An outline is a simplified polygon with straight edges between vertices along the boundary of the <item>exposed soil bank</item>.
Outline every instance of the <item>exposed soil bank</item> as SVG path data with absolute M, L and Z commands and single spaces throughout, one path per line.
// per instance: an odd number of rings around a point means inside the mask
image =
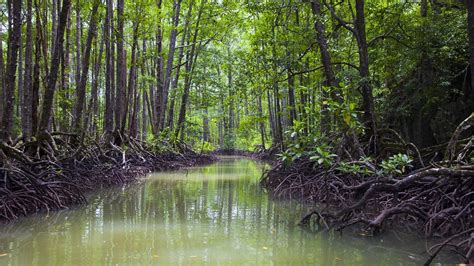
M 0 151 L 0 211 L 0 222 L 9 222 L 21 217 L 37 212 L 64 209 L 73 205 L 86 203 L 85 194 L 103 187 L 126 184 L 135 181 L 148 172 L 176 169 L 189 166 L 210 163 L 215 160 L 215 156 L 198 154 L 185 146 L 175 147 L 174 151 L 152 152 L 157 149 L 138 140 L 128 139 L 119 147 L 111 143 L 106 144 L 93 142 L 88 145 L 83 143 L 75 146 L 68 144 L 56 145 L 59 140 L 55 138 L 55 147 L 29 149 L 27 144 L 17 148 L 1 142 Z

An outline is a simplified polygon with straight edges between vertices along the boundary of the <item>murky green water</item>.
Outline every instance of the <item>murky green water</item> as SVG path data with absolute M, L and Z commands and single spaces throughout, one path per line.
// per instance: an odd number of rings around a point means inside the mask
M 266 165 L 239 158 L 226 158 L 212 165 L 174 172 L 152 174 L 141 184 L 124 189 L 106 190 L 91 198 L 89 205 L 72 210 L 33 216 L 13 225 L 0 227 L 0 265 L 148 265 L 152 264 L 171 265 L 304 265 L 418 265 L 423 262 L 423 257 L 418 254 L 424 250 L 423 243 L 390 239 L 365 239 L 348 234 L 344 236 L 309 233 L 296 225 L 305 209 L 293 202 L 275 202 L 259 187 L 258 181 Z

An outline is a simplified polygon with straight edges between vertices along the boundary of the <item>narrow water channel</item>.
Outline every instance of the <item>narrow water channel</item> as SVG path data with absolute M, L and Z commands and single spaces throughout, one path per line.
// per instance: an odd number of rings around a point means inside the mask
M 0 265 L 203 265 L 389 265 L 418 265 L 423 262 L 424 245 L 418 242 L 397 240 L 393 238 L 369 239 L 347 235 L 312 234 L 295 225 L 306 208 L 291 201 L 272 201 L 258 183 L 266 165 L 246 159 L 238 158 L 224 158 L 213 165 L 171 172 L 150 174 L 143 183 L 126 188 L 108 190 L 91 197 L 88 205 L 72 210 L 32 216 L 12 225 L 0 227 Z

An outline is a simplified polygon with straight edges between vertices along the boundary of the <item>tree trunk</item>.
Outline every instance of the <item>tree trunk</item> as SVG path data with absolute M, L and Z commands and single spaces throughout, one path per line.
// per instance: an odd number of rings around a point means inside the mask
M 131 55 L 131 66 L 129 71 L 128 86 L 127 98 L 127 102 L 124 106 L 124 115 L 122 119 L 123 121 L 121 129 L 121 134 L 125 131 L 127 116 L 130 118 L 128 119 L 129 125 L 129 129 L 133 122 L 132 119 L 133 108 L 135 96 L 134 90 L 135 86 L 136 72 L 136 51 L 138 43 L 138 32 L 139 24 L 135 23 L 133 34 L 133 39 Z
M 321 4 L 320 0 L 312 0 L 311 2 L 312 12 L 315 18 L 314 26 L 316 33 L 316 38 L 320 52 L 320 56 L 325 76 L 325 85 L 334 88 L 338 86 L 335 76 L 331 60 L 331 56 L 328 47 L 328 43 L 326 37 L 326 32 L 324 23 L 321 20 L 322 16 L 321 9 Z M 322 132 L 328 132 L 330 125 L 330 115 L 327 109 L 328 107 L 324 100 L 321 109 L 321 128 Z M 332 93 L 332 98 L 337 101 L 336 96 Z M 325 93 L 323 91 L 323 99 L 327 97 L 324 97 Z
M 33 132 L 35 135 L 38 129 L 39 122 L 38 111 L 39 101 L 40 79 L 40 70 L 42 45 L 41 40 L 41 25 L 40 21 L 37 17 L 35 26 L 36 30 L 35 41 L 35 59 L 33 70 L 32 98 L 32 126 Z
M 194 67 L 194 63 L 196 59 L 195 57 L 196 49 L 196 44 L 199 31 L 199 27 L 201 18 L 204 8 L 205 0 L 202 0 L 198 14 L 194 31 L 190 52 L 188 53 L 186 67 L 186 74 L 185 79 L 184 90 L 181 101 L 181 105 L 179 114 L 178 119 L 177 127 L 175 132 L 175 136 L 178 137 L 181 131 L 181 138 L 183 137 L 184 125 L 186 113 L 186 107 L 189 96 L 190 89 L 192 77 L 192 71 Z
M 75 81 L 76 89 L 77 89 L 80 83 L 81 75 L 81 48 L 82 50 L 81 43 L 82 32 L 81 25 L 81 19 L 80 0 L 76 0 L 76 10 L 75 8 L 76 15 L 76 58 Z M 76 97 L 78 97 L 77 92 L 76 90 Z
M 158 18 L 158 26 L 156 34 L 156 49 L 158 56 L 156 62 L 156 91 L 152 86 L 150 93 L 151 99 L 152 119 L 152 130 L 154 135 L 158 134 L 159 128 L 159 118 L 161 110 L 159 105 L 163 94 L 164 82 L 164 75 L 163 70 L 164 65 L 163 52 L 163 35 L 161 15 L 162 9 L 162 0 L 158 0 L 157 3 L 159 20 Z
M 61 55 L 61 88 L 62 92 L 61 94 L 63 98 L 61 99 L 60 106 L 61 112 L 64 114 L 68 114 L 70 106 L 69 101 L 70 97 L 69 86 L 70 64 L 70 57 L 71 37 L 70 35 L 71 31 L 71 16 L 68 16 L 66 30 L 66 42 L 64 51 Z M 60 131 L 68 131 L 70 127 L 69 115 L 62 115 L 60 122 Z
M 264 150 L 266 149 L 265 144 L 265 125 L 263 112 L 262 105 L 262 95 L 259 95 L 258 99 L 258 105 L 259 123 L 259 130 L 260 132 L 262 149 Z
M 467 3 L 468 16 L 468 25 L 469 45 L 470 59 L 469 61 L 470 65 L 471 83 L 471 90 L 474 90 L 474 1 L 469 0 L 465 2 Z
M 52 20 L 51 23 L 51 31 L 52 35 L 51 44 L 51 55 L 53 52 L 54 46 L 54 42 L 56 38 L 57 28 L 57 13 L 58 0 L 52 0 L 51 15 Z
M 93 39 L 95 38 L 98 20 L 97 14 L 100 0 L 95 0 L 93 6 L 89 25 L 89 29 L 86 42 L 85 50 L 83 58 L 82 67 L 79 84 L 77 84 L 76 89 L 76 98 L 74 124 L 74 128 L 77 133 L 82 133 L 83 127 L 83 112 L 85 104 L 86 88 L 87 80 L 89 72 L 90 57 L 92 46 Z
M 356 14 L 355 27 L 356 35 L 359 51 L 359 72 L 361 80 L 360 83 L 363 98 L 364 116 L 364 121 L 371 135 L 376 136 L 376 119 L 374 107 L 374 101 L 373 97 L 372 88 L 370 84 L 369 63 L 368 52 L 368 48 L 366 36 L 365 16 L 364 9 L 364 0 L 356 0 Z
M 288 74 L 289 72 L 288 79 L 288 92 L 289 112 L 290 116 L 289 123 L 290 126 L 293 126 L 294 121 L 297 119 L 296 105 L 295 94 L 295 81 L 293 75 L 292 73 L 291 75 L 291 63 L 288 63 L 288 70 L 289 68 Z M 291 53 L 288 53 L 289 56 L 291 56 Z
M 124 47 L 124 0 L 117 0 L 117 39 L 116 41 L 117 45 L 116 47 L 117 51 L 116 74 L 116 85 L 115 118 L 115 130 L 120 130 L 122 125 L 123 109 L 125 103 L 126 97 L 125 83 L 126 83 L 125 77 L 122 74 L 124 67 L 125 62 Z
M 32 0 L 27 0 L 27 14 L 26 21 L 27 25 L 26 32 L 25 64 L 24 71 L 24 78 L 23 95 L 22 114 L 21 118 L 23 135 L 23 141 L 29 141 L 33 133 L 32 122 L 32 115 L 33 97 L 32 86 L 33 54 L 32 19 Z
M 422 17 L 426 17 L 428 13 L 428 0 L 421 0 L 421 4 L 420 11 Z M 466 2 L 470 2 L 469 0 Z
M 2 124 L 3 113 L 4 107 L 4 102 L 6 97 L 5 92 L 5 81 L 4 77 L 5 73 L 4 59 L 3 50 L 3 37 L 1 33 L 0 36 L 0 124 Z
M 105 26 L 105 34 L 104 36 L 106 48 L 106 57 L 105 92 L 105 100 L 104 129 L 107 134 L 113 131 L 114 121 L 113 108 L 113 104 L 114 98 L 112 92 L 114 89 L 112 84 L 114 78 L 113 73 L 113 63 L 112 56 L 113 50 L 111 38 L 112 30 L 112 26 L 111 26 L 113 14 L 113 7 L 112 0 L 107 0 L 106 18 L 104 28 Z
M 8 46 L 7 67 L 5 77 L 5 88 L 4 86 L 5 102 L 2 123 L 0 129 L 0 141 L 9 141 L 11 134 L 13 123 L 13 109 L 14 105 L 15 83 L 16 73 L 18 62 L 18 52 L 20 48 L 21 30 L 21 13 L 22 1 L 9 0 L 7 1 L 9 18 L 8 29 Z
M 207 106 L 204 111 L 203 122 L 203 141 L 208 142 L 210 142 L 211 141 L 210 136 L 209 119 L 209 114 Z
M 174 113 L 176 96 L 176 92 L 180 75 L 182 61 L 184 56 L 184 48 L 185 42 L 188 38 L 189 30 L 189 24 L 193 8 L 194 0 L 191 0 L 189 4 L 188 11 L 185 20 L 184 28 L 182 36 L 180 42 L 180 46 L 178 54 L 178 59 L 175 76 L 172 83 L 171 92 L 171 99 L 168 113 L 168 117 L 166 125 L 172 132 L 174 123 Z
M 21 120 L 23 101 L 23 94 L 24 96 L 23 87 L 24 77 L 23 68 L 23 64 L 22 64 L 24 60 L 23 55 L 24 57 L 23 50 L 23 36 L 21 36 L 20 39 L 20 48 L 18 54 L 18 64 L 17 71 L 18 79 L 17 88 L 18 88 L 17 92 L 18 98 L 18 102 L 15 106 L 15 116 L 20 118 Z
M 57 32 L 54 50 L 51 61 L 50 72 L 47 81 L 47 85 L 45 89 L 42 109 L 41 116 L 38 129 L 38 139 L 43 139 L 48 130 L 48 126 L 51 119 L 55 89 L 58 76 L 59 67 L 60 63 L 60 55 L 63 48 L 64 36 L 70 4 L 70 0 L 63 0 L 61 11 L 59 18 L 58 30 Z
M 163 88 L 158 107 L 159 109 L 159 118 L 158 120 L 159 124 L 159 128 L 161 131 L 164 127 L 164 122 L 165 114 L 168 98 L 168 91 L 170 86 L 173 64 L 174 56 L 176 44 L 176 40 L 179 22 L 180 10 L 182 0 L 175 0 L 174 5 L 174 11 L 175 11 L 173 19 L 173 27 L 170 34 L 169 50 L 168 55 L 165 75 L 164 80 Z
M 93 78 L 91 85 L 91 93 L 88 110 L 89 123 L 91 124 L 91 133 L 94 134 L 94 133 L 98 134 L 98 127 L 97 122 L 99 114 L 99 86 L 100 72 L 105 41 L 105 26 L 103 30 L 103 35 L 100 42 L 100 46 L 98 55 L 96 56 L 93 73 L 92 72 Z M 87 122 L 84 127 L 87 128 Z

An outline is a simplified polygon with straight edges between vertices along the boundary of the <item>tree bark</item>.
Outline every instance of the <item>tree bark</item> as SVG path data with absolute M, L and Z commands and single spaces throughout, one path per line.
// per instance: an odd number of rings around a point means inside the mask
M 117 45 L 116 47 L 117 51 L 116 74 L 116 85 L 115 118 L 115 130 L 120 130 L 122 126 L 123 108 L 125 103 L 126 97 L 125 83 L 126 83 L 125 77 L 122 75 L 123 73 L 125 57 L 124 53 L 124 0 L 117 0 L 117 39 L 116 41 Z
M 32 19 L 32 0 L 27 0 L 27 12 L 26 21 L 27 25 L 26 30 L 26 38 L 25 59 L 24 76 L 23 95 L 22 114 L 21 118 L 23 135 L 23 141 L 29 141 L 33 133 L 32 122 L 32 115 L 33 97 L 32 86 L 33 54 Z
M 158 0 L 157 3 L 159 20 L 158 18 L 158 25 L 156 35 L 156 49 L 158 56 L 156 62 L 156 90 L 152 86 L 150 92 L 151 99 L 151 103 L 152 115 L 151 113 L 152 130 L 154 135 L 158 134 L 159 128 L 159 118 L 161 110 L 159 106 L 163 94 L 164 82 L 164 76 L 163 69 L 164 65 L 163 52 L 163 35 L 161 15 L 162 9 L 162 0 Z
M 45 135 L 48 131 L 48 126 L 51 119 L 52 113 L 53 103 L 60 62 L 60 55 L 63 48 L 64 34 L 67 22 L 68 13 L 70 8 L 70 0 L 63 0 L 63 2 L 59 18 L 58 28 L 53 55 L 51 61 L 50 72 L 47 79 L 47 85 L 45 89 L 42 109 L 41 116 L 39 123 L 38 132 L 38 139 L 44 139 Z
M 100 0 L 95 0 L 93 6 L 89 25 L 89 29 L 86 42 L 85 50 L 83 58 L 82 67 L 79 83 L 76 87 L 76 102 L 74 110 L 75 110 L 74 127 L 76 133 L 81 133 L 84 127 L 83 122 L 83 112 L 85 104 L 86 88 L 87 80 L 89 72 L 90 60 L 93 39 L 95 38 L 97 27 L 97 23 L 98 17 L 97 13 L 100 2 Z
M 133 35 L 133 39 L 131 55 L 131 66 L 129 72 L 128 85 L 127 100 L 127 104 L 124 105 L 124 116 L 122 119 L 123 121 L 121 129 L 121 133 L 124 133 L 126 127 L 127 117 L 128 115 L 129 130 L 133 122 L 133 110 L 135 95 L 134 91 L 136 78 L 136 51 L 138 43 L 138 33 L 139 25 L 137 21 L 134 26 Z
M 113 131 L 114 122 L 113 107 L 113 102 L 114 100 L 112 92 L 114 89 L 112 85 L 114 77 L 113 74 L 113 63 L 112 56 L 113 50 L 111 38 L 112 30 L 112 25 L 111 27 L 113 12 L 113 7 L 112 0 L 107 0 L 106 5 L 107 5 L 106 9 L 105 32 L 104 36 L 106 48 L 106 59 L 105 90 L 105 100 L 104 129 L 107 134 Z
M 208 142 L 210 142 L 211 141 L 210 136 L 209 119 L 209 114 L 207 106 L 204 111 L 203 122 L 203 141 Z
M 35 59 L 33 70 L 32 98 L 32 128 L 35 135 L 38 130 L 39 121 L 38 112 L 39 101 L 40 79 L 40 70 L 42 45 L 41 38 L 41 25 L 40 20 L 36 17 L 35 29 L 36 27 L 35 42 Z M 39 9 L 36 5 L 34 9 Z
M 181 138 L 183 138 L 183 129 L 185 120 L 186 112 L 186 107 L 189 96 L 190 89 L 192 77 L 192 71 L 194 67 L 194 63 L 197 55 L 196 50 L 196 44 L 199 31 L 199 27 L 203 10 L 204 10 L 205 0 L 202 0 L 198 14 L 194 31 L 190 52 L 188 53 L 186 67 L 186 73 L 184 85 L 184 89 L 181 101 L 180 112 L 179 111 L 178 121 L 175 133 L 175 136 L 178 137 L 181 131 Z
M 5 94 L 5 81 L 4 77 L 5 73 L 4 59 L 3 50 L 3 37 L 1 33 L 0 36 L 0 124 L 2 124 L 3 112 L 4 108 Z
M 8 29 L 8 44 L 7 67 L 5 77 L 5 88 L 4 86 L 5 102 L 2 123 L 0 129 L 0 141 L 9 141 L 11 134 L 13 123 L 13 109 L 14 105 L 15 83 L 16 73 L 18 62 L 18 52 L 20 48 L 21 30 L 21 13 L 22 1 L 9 0 L 7 1 L 9 18 Z
M 90 132 L 93 136 L 94 132 L 98 137 L 98 128 L 99 106 L 99 89 L 100 71 L 102 63 L 102 58 L 104 49 L 105 39 L 105 27 L 103 30 L 103 35 L 101 39 L 100 44 L 99 52 L 95 59 L 94 69 L 92 75 L 93 78 L 91 84 L 91 94 L 89 102 L 88 113 L 89 120 L 88 123 L 85 123 L 85 128 L 87 129 L 89 123 L 90 125 Z
M 359 72 L 361 80 L 360 83 L 363 98 L 364 114 L 364 121 L 370 133 L 374 136 L 376 136 L 376 119 L 374 107 L 374 102 L 372 88 L 370 84 L 369 60 L 368 53 L 368 48 L 366 36 L 365 15 L 364 7 L 365 3 L 365 0 L 356 0 L 356 14 L 355 25 L 356 37 L 358 45 L 359 51 Z
M 468 13 L 468 24 L 467 22 L 468 27 L 469 45 L 470 59 L 469 61 L 470 65 L 471 85 L 471 89 L 474 90 L 474 1 L 470 0 L 466 1 Z
M 335 76 L 331 60 L 331 56 L 328 48 L 328 44 L 326 36 L 326 32 L 324 23 L 322 21 L 321 4 L 320 0 L 312 0 L 311 2 L 312 12 L 315 18 L 314 26 L 316 33 L 316 38 L 320 52 L 320 56 L 325 76 L 325 85 L 334 88 L 338 86 Z M 322 118 L 321 123 L 321 130 L 326 133 L 330 127 L 330 119 L 327 104 L 323 102 L 321 109 L 321 114 Z M 335 97 L 333 93 L 333 100 L 337 100 L 339 99 L 334 99 Z M 323 99 L 324 97 L 325 93 L 323 93 Z
M 170 34 L 169 50 L 168 55 L 165 75 L 162 93 L 160 96 L 158 108 L 159 117 L 158 121 L 160 130 L 164 129 L 164 122 L 165 114 L 168 98 L 168 93 L 170 85 L 174 58 L 176 43 L 176 39 L 178 30 L 177 28 L 179 24 L 180 9 L 182 0 L 174 0 L 174 8 L 173 27 Z
M 61 86 L 62 94 L 61 92 L 62 98 L 60 104 L 60 109 L 63 114 L 68 114 L 70 107 L 69 101 L 70 97 L 69 86 L 70 64 L 70 59 L 71 37 L 71 16 L 68 16 L 66 30 L 66 42 L 64 52 L 61 53 Z M 70 129 L 70 122 L 69 115 L 62 115 L 60 122 L 60 130 L 66 132 Z
M 174 124 L 174 113 L 176 96 L 176 92 L 178 85 L 183 57 L 184 57 L 184 48 L 185 42 L 188 38 L 189 30 L 189 24 L 194 4 L 194 0 L 191 0 L 189 4 L 188 11 L 185 20 L 184 28 L 182 36 L 180 41 L 180 45 L 178 55 L 178 59 L 175 76 L 171 88 L 171 99 L 168 113 L 168 117 L 166 125 L 172 132 Z
M 79 86 L 81 77 L 81 52 L 82 48 L 81 41 L 82 34 L 81 23 L 81 15 L 80 4 L 80 0 L 76 0 L 76 10 L 75 8 L 76 15 L 76 59 L 75 80 L 76 90 L 78 86 Z M 76 98 L 77 96 L 77 91 L 76 93 Z

